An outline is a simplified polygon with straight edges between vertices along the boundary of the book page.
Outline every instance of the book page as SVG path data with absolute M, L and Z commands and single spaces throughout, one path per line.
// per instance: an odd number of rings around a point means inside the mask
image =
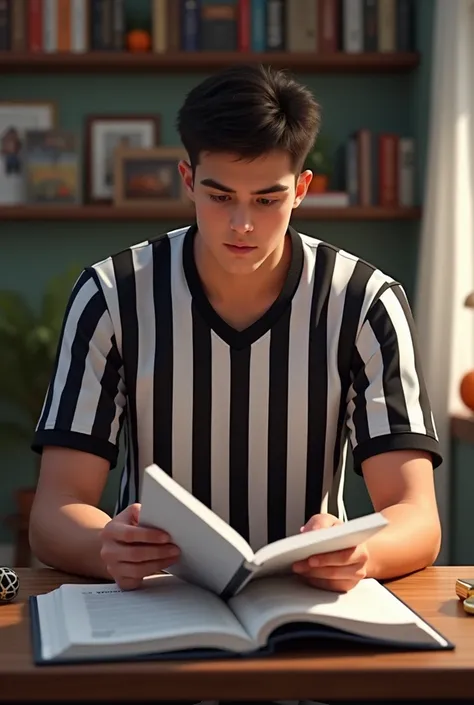
M 183 648 L 228 648 L 242 651 L 251 648 L 251 640 L 228 607 L 215 595 L 197 586 L 189 585 L 170 575 L 159 575 L 145 581 L 142 588 L 132 591 L 122 591 L 116 584 L 80 585 L 65 585 L 61 586 L 64 621 L 69 644 L 83 646 L 85 654 L 97 652 L 110 653 L 120 652 L 133 654 L 151 650 L 164 651 Z M 41 595 L 38 602 L 41 608 Z
M 256 552 L 253 562 L 259 568 L 253 574 L 252 579 L 269 575 L 277 575 L 278 573 L 289 572 L 293 563 L 321 553 L 336 551 L 356 546 L 366 541 L 372 536 L 384 528 L 388 523 L 387 519 L 378 512 L 370 515 L 354 519 L 341 524 L 323 529 L 318 529 L 285 538 L 267 545 Z
M 140 524 L 160 528 L 167 531 L 175 544 L 179 546 L 181 553 L 179 560 L 172 564 L 167 571 L 181 578 L 210 590 L 220 595 L 245 559 L 251 560 L 254 552 L 243 537 L 211 510 L 156 466 L 151 466 L 145 469 L 142 488 Z
M 284 577 L 269 577 L 249 583 L 243 591 L 229 601 L 229 605 L 245 628 L 259 645 L 264 645 L 272 631 L 282 625 L 298 621 L 318 624 L 342 629 L 361 636 L 414 643 L 429 643 L 435 640 L 446 645 L 445 641 L 387 589 L 373 579 L 365 579 L 347 593 L 339 593 L 317 589 L 305 583 L 297 576 Z

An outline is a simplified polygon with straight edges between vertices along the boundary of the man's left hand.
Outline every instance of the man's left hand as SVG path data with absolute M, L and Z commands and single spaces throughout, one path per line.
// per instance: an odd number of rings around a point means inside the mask
M 293 570 L 311 585 L 323 589 L 338 592 L 347 592 L 367 576 L 367 567 L 369 556 L 366 544 L 361 544 L 355 547 L 334 552 L 316 555 L 293 564 Z M 344 523 L 331 514 L 316 514 L 300 530 L 304 532 L 333 526 Z

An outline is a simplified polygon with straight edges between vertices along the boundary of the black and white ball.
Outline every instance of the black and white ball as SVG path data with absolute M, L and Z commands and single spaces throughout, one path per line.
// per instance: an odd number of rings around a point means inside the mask
M 0 567 L 0 603 L 7 603 L 13 601 L 18 594 L 19 588 L 19 580 L 18 576 L 14 570 L 8 567 Z

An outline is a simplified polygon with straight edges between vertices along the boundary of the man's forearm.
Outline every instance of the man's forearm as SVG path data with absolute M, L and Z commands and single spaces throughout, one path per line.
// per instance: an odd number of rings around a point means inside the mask
M 380 511 L 390 522 L 388 526 L 369 540 L 366 545 L 369 551 L 368 576 L 381 580 L 393 578 L 419 570 L 432 564 L 435 560 L 439 552 L 441 539 L 441 532 L 438 518 L 424 512 L 417 506 L 409 504 L 398 504 Z
M 33 553 L 42 563 L 59 570 L 102 580 L 107 580 L 111 579 L 100 556 L 100 533 L 104 526 L 110 521 L 110 517 L 98 508 L 81 503 L 76 500 L 70 500 L 58 509 L 39 505 L 34 507 L 30 522 L 30 543 Z

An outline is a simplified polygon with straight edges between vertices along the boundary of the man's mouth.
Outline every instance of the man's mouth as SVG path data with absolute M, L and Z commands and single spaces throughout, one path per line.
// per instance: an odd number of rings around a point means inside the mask
M 233 252 L 242 254 L 253 250 L 257 248 L 256 247 L 242 244 L 231 244 L 225 243 L 226 248 Z

